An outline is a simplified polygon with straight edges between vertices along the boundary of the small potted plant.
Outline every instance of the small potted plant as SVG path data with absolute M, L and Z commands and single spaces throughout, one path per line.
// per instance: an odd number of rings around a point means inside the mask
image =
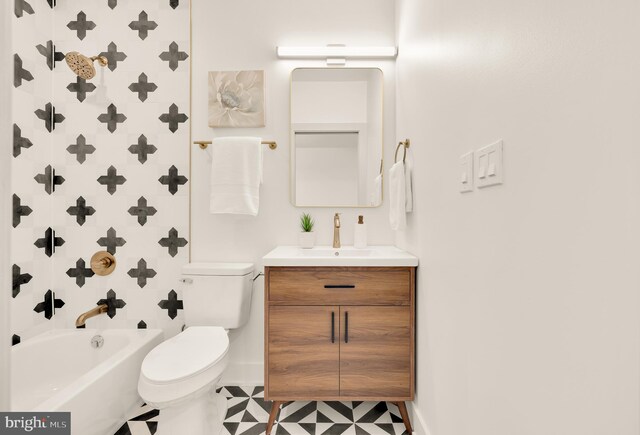
M 303 213 L 300 217 L 300 224 L 301 232 L 299 238 L 299 243 L 301 248 L 313 248 L 315 241 L 315 233 L 313 232 L 313 228 L 315 223 L 311 215 L 307 213 Z

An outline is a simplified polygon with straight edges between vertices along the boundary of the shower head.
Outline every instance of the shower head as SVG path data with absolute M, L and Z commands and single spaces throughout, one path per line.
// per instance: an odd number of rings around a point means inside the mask
M 87 57 L 77 52 L 70 52 L 66 54 L 65 59 L 67 64 L 72 71 L 81 78 L 86 80 L 90 80 L 96 75 L 96 71 L 93 62 L 97 60 L 100 65 L 104 67 L 108 65 L 108 61 L 106 57 L 102 56 Z

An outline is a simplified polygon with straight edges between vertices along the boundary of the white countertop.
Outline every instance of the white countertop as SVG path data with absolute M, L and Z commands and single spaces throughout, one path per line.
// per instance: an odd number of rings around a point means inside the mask
M 351 246 L 347 246 L 336 249 L 329 246 L 318 246 L 308 249 L 304 249 L 297 246 L 278 246 L 263 257 L 263 266 L 320 266 L 385 267 L 413 267 L 418 266 L 418 258 L 409 253 L 394 246 L 371 246 L 361 249 L 357 249 Z

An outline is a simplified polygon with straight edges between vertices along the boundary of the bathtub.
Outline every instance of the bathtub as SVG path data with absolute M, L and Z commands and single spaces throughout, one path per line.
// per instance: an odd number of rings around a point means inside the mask
M 72 435 L 112 435 L 125 421 L 128 414 L 142 402 L 137 392 L 137 385 L 141 363 L 148 352 L 163 340 L 163 331 L 152 329 L 111 330 L 79 329 L 73 330 L 65 329 L 48 331 L 12 347 L 12 384 L 11 389 L 12 411 L 70 411 Z M 92 346 L 92 338 L 98 334 L 104 339 L 103 346 L 96 348 Z

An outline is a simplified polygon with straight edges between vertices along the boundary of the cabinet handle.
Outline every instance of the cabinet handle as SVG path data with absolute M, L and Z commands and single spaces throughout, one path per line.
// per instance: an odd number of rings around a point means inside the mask
M 348 312 L 345 312 L 345 343 L 348 343 L 349 338 L 348 337 Z
M 334 343 L 335 343 L 335 312 L 332 312 L 331 315 L 331 342 Z
M 343 285 L 324 285 L 324 288 L 329 289 L 348 288 L 350 289 L 355 288 L 355 285 L 347 284 Z

